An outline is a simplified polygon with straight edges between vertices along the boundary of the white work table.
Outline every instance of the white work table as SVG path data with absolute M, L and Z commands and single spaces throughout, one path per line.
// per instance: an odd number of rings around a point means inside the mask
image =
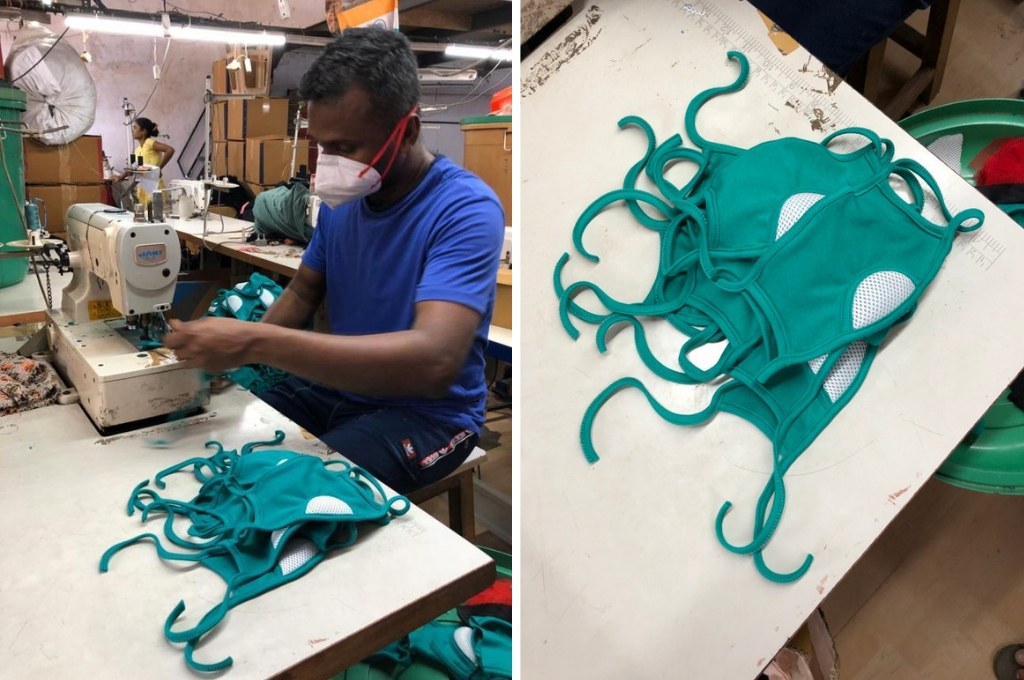
M 532 347 L 522 358 L 521 512 L 522 674 L 523 678 L 688 678 L 742 680 L 754 678 L 932 474 L 1024 363 L 1019 337 L 1024 329 L 1024 232 L 850 88 L 838 82 L 801 48 L 785 57 L 770 43 L 768 27 L 748 3 L 668 0 L 597 1 L 560 29 L 523 62 L 522 103 L 522 302 L 520 324 Z M 816 558 L 807 575 L 791 585 L 771 583 L 758 574 L 749 556 L 734 555 L 717 544 L 714 519 L 725 500 L 734 501 L 725 529 L 735 543 L 750 537 L 754 504 L 771 471 L 771 445 L 753 426 L 731 415 L 719 415 L 704 427 L 682 428 L 663 422 L 635 389 L 617 394 L 598 415 L 593 436 L 602 460 L 588 464 L 579 447 L 580 420 L 594 396 L 619 377 L 636 376 L 671 410 L 693 413 L 706 404 L 713 388 L 668 385 L 642 365 L 630 330 L 614 335 L 604 356 L 595 348 L 595 327 L 577 322 L 583 335 L 574 343 L 561 328 L 551 274 L 562 253 L 573 252 L 572 225 L 594 198 L 622 186 L 623 177 L 647 148 L 642 133 L 616 127 L 621 117 L 638 114 L 652 124 L 659 142 L 682 130 L 684 109 L 697 92 L 734 81 L 738 69 L 725 53 L 738 48 L 750 58 L 753 73 L 745 90 L 713 100 L 699 113 L 698 126 L 705 137 L 745 148 L 784 135 L 820 140 L 834 129 L 859 124 L 895 141 L 897 157 L 914 157 L 932 172 L 955 210 L 977 205 L 987 213 L 983 230 L 960 236 L 912 320 L 887 341 L 858 394 L 787 474 L 787 504 L 782 521 L 764 556 L 779 572 L 795 569 L 809 552 Z M 585 243 L 603 259 L 595 266 L 576 254 L 565 270 L 565 281 L 593 280 L 619 300 L 640 300 L 650 288 L 658 262 L 658 234 L 639 226 L 621 204 L 603 212 L 586 231 Z M 664 325 L 651 325 L 655 352 L 668 364 L 683 339 Z M 591 295 L 578 298 L 597 309 Z
M 178 627 L 189 625 L 222 599 L 224 584 L 212 571 L 160 562 L 152 545 L 144 542 L 114 555 L 108 574 L 98 573 L 99 558 L 109 546 L 148 530 L 162 535 L 162 517 L 144 524 L 124 512 L 127 499 L 135 484 L 188 457 L 211 455 L 202 445 L 212 438 L 233 449 L 251 441 L 270 439 L 277 428 L 287 432 L 282 448 L 332 457 L 323 444 L 303 437 L 296 426 L 244 391 L 232 390 L 214 397 L 207 413 L 150 429 L 105 438 L 98 436 L 78 405 L 52 406 L 0 418 L 0 533 L 5 539 L 0 556 L 0 646 L 4 658 L 0 677 L 22 680 L 60 678 L 195 678 L 185 665 L 180 647 L 164 640 L 163 620 L 181 598 L 188 606 Z M 492 559 L 415 507 L 385 527 L 363 528 L 354 547 L 337 552 L 300 579 L 236 607 L 196 651 L 199 661 L 215 661 L 232 654 L 235 663 L 225 678 L 324 678 L 336 673 L 486 587 L 495 577 Z M 199 486 L 187 472 L 168 479 L 168 496 L 188 500 Z M 168 448 L 147 448 L 147 439 L 181 437 Z
M 304 248 L 296 245 L 259 245 L 244 242 L 247 234 L 253 227 L 253 223 L 235 218 L 211 214 L 207 218 L 205 238 L 202 216 L 185 219 L 170 217 L 167 221 L 185 242 L 191 245 L 196 245 L 257 267 L 290 277 L 294 275 L 298 268 Z

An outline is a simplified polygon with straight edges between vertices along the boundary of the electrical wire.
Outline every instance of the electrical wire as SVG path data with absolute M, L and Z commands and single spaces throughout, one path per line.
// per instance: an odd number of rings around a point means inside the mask
M 11 81 L 10 84 L 12 85 L 27 75 L 43 61 L 57 45 L 68 31 L 70 28 L 65 28 L 64 30 L 42 56 L 29 69 L 19 76 Z
M 134 118 L 139 118 L 146 109 L 157 89 L 162 81 L 165 66 L 172 40 L 168 38 L 164 55 L 159 68 L 160 78 L 158 78 L 147 98 L 141 110 L 138 110 L 135 114 Z M 130 123 L 125 123 L 125 125 L 130 125 Z
M 444 76 L 445 75 L 453 75 L 471 70 L 475 70 L 477 66 L 490 60 L 490 57 L 483 57 L 458 70 L 426 68 L 420 70 L 436 75 Z M 513 38 L 509 38 L 500 42 L 494 49 L 500 49 L 510 44 Z
M 437 112 L 446 111 L 452 107 L 458 106 L 475 101 L 488 94 L 491 94 L 507 81 L 511 82 L 511 71 L 507 77 L 502 76 L 502 79 L 495 83 L 488 83 L 492 88 L 484 91 L 474 97 L 472 95 L 476 91 L 476 87 L 472 90 L 461 100 L 446 104 L 421 106 L 421 112 L 426 115 Z M 494 69 L 481 79 L 481 83 L 493 73 Z

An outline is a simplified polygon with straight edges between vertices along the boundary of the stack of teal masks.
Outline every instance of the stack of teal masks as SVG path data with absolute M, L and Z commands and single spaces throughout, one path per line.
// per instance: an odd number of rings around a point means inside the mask
M 234 318 L 245 321 L 259 322 L 283 291 L 280 285 L 258 272 L 254 272 L 248 281 L 240 283 L 233 288 L 220 290 L 217 296 L 210 304 L 206 316 Z M 288 377 L 288 373 L 279 369 L 262 364 L 247 364 L 223 374 L 241 387 L 256 394 L 260 393 Z
M 616 300 L 591 281 L 564 282 L 563 269 L 571 256 L 566 252 L 555 267 L 554 282 L 564 328 L 575 339 L 579 337 L 576 321 L 597 325 L 596 344 L 604 353 L 608 333 L 619 324 L 631 326 L 639 358 L 658 377 L 680 384 L 717 383 L 710 405 L 698 413 L 677 413 L 660 404 L 637 377 L 623 377 L 598 394 L 585 413 L 581 429 L 581 448 L 592 463 L 598 459 L 591 434 L 597 412 L 618 390 L 639 389 L 661 417 L 678 425 L 697 425 L 723 411 L 742 417 L 758 427 L 773 444 L 773 472 L 755 506 L 753 536 L 739 546 L 725 538 L 724 521 L 732 503 L 724 503 L 714 524 L 719 542 L 731 552 L 751 555 L 759 572 L 771 581 L 786 582 L 800 578 L 811 565 L 811 555 L 793 572 L 780 573 L 765 565 L 763 550 L 780 524 L 785 500 L 784 474 L 856 393 L 885 337 L 895 325 L 907 321 L 949 252 L 956 234 L 980 228 L 984 216 L 977 208 L 951 214 L 934 179 L 918 162 L 894 158 L 894 144 L 861 127 L 839 130 L 819 143 L 796 138 L 777 138 L 745 150 L 705 139 L 696 128 L 697 111 L 712 97 L 743 89 L 750 68 L 742 53 L 728 53 L 741 69 L 733 84 L 707 90 L 693 99 L 683 121 L 692 148 L 677 133 L 659 144 L 651 127 L 638 116 L 623 118 L 619 127 L 637 127 L 647 138 L 647 153 L 627 170 L 622 187 L 598 197 L 582 214 L 571 233 L 576 252 L 588 261 L 599 261 L 585 246 L 586 227 L 608 206 L 623 203 L 641 226 L 658 232 L 661 244 L 657 276 L 644 300 Z M 658 359 L 647 344 L 642 318 L 664 319 L 686 336 L 672 365 Z M 723 352 L 710 369 L 694 364 L 691 352 L 709 343 L 722 343 Z M 683 187 L 671 182 L 665 172 L 678 162 L 692 164 L 697 171 Z M 837 151 L 839 137 L 864 139 L 852 153 Z M 642 173 L 658 190 L 654 192 L 636 188 Z M 927 203 L 941 216 L 941 224 L 924 216 Z M 584 290 L 599 304 L 580 302 Z M 893 187 L 903 185 L 907 200 Z
M 300 577 L 321 562 L 333 551 L 354 544 L 361 523 L 384 525 L 411 507 L 404 495 L 388 498 L 379 482 L 363 470 L 339 459 L 327 460 L 278 448 L 255 451 L 256 447 L 281 445 L 285 435 L 279 431 L 273 441 L 245 444 L 240 451 L 226 450 L 217 442 L 207 442 L 207 448 L 215 451 L 210 457 L 191 458 L 156 474 L 153 480 L 144 480 L 132 491 L 126 508 L 129 517 L 139 510 L 143 522 L 163 518 L 163 536 L 146 532 L 108 548 L 100 560 L 100 572 L 107 572 L 111 558 L 122 549 L 142 541 L 151 541 L 162 559 L 199 563 L 219 575 L 227 586 L 221 602 L 204 613 L 197 624 L 185 630 L 172 627 L 186 607 L 181 600 L 165 620 L 164 633 L 169 642 L 183 644 L 186 663 L 194 670 L 212 672 L 231 666 L 231 657 L 214 663 L 202 663 L 194 658 L 196 644 L 220 624 L 231 608 Z M 195 497 L 188 501 L 162 497 L 156 489 L 166 488 L 164 477 L 188 469 L 202 485 Z M 184 535 L 175 530 L 174 520 L 187 520 Z

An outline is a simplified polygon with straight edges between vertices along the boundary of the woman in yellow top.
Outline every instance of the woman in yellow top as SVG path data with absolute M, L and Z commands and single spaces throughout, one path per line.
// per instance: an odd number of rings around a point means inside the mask
M 157 125 L 151 120 L 147 118 L 137 118 L 132 124 L 132 136 L 139 144 L 134 151 L 136 159 L 141 156 L 143 165 L 160 168 L 149 174 L 143 174 L 139 176 L 139 184 L 136 188 L 136 195 L 138 202 L 147 206 L 151 200 L 150 193 L 153 189 L 164 189 L 163 180 L 159 178 L 162 170 L 171 159 L 175 152 L 174 148 L 155 139 L 160 134 Z M 118 182 L 129 174 L 127 170 L 117 178 Z M 149 185 L 149 191 L 143 185 Z M 152 179 L 158 179 L 155 184 Z

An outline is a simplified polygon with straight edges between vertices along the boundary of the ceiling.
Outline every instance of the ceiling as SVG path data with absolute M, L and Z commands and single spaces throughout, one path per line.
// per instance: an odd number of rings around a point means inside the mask
M 439 49 L 429 49 L 425 44 L 443 45 L 454 43 L 494 47 L 511 45 L 514 3 L 510 0 L 399 0 L 399 29 L 417 48 L 417 56 L 421 67 L 450 65 L 461 66 L 470 60 L 453 60 L 445 57 Z M 311 31 L 326 31 L 328 25 L 324 22 L 307 28 Z M 481 68 L 494 65 L 481 64 Z

